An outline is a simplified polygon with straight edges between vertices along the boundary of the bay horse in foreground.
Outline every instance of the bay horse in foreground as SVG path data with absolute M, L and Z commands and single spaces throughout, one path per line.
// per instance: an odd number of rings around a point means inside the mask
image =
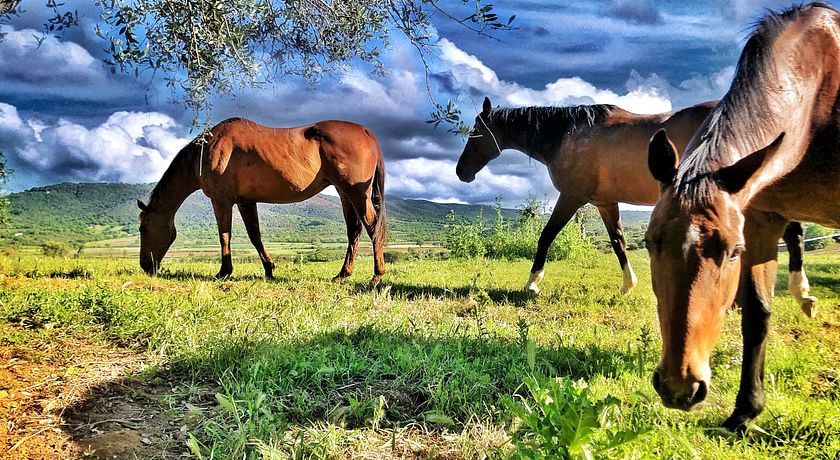
M 176 236 L 174 220 L 175 213 L 186 198 L 200 188 L 211 201 L 218 227 L 221 250 L 221 268 L 216 277 L 225 277 L 232 273 L 230 242 L 233 204 L 237 205 L 251 242 L 258 252 L 267 278 L 273 278 L 274 263 L 262 243 L 257 212 L 257 202 L 272 203 L 289 203 L 302 201 L 317 194 L 330 185 L 334 185 L 340 197 L 349 241 L 343 266 L 334 280 L 340 280 L 352 274 L 362 228 L 366 229 L 372 241 L 374 258 L 374 274 L 372 284 L 377 284 L 385 271 L 383 252 L 387 231 L 384 197 L 385 166 L 380 146 L 371 131 L 357 124 L 341 121 L 327 121 L 291 128 L 270 128 L 245 119 L 233 118 L 222 122 L 212 128 L 206 138 L 199 136 L 178 153 L 151 194 L 148 205 L 137 199 L 140 210 L 140 265 L 146 273 L 153 274 L 159 269 L 160 263 Z
M 459 179 L 471 183 L 478 172 L 505 149 L 519 150 L 547 167 L 551 179 L 560 196 L 540 237 L 532 268 L 525 288 L 538 293 L 549 248 L 557 235 L 580 207 L 589 202 L 598 208 L 624 276 L 623 293 L 631 290 L 637 283 L 637 278 L 626 256 L 626 243 L 618 206 L 619 202 L 652 206 L 659 198 L 660 186 L 647 169 L 648 145 L 653 134 L 660 129 L 667 129 L 673 136 L 677 146 L 684 147 L 718 102 L 707 102 L 677 111 L 653 115 L 638 115 L 612 105 L 553 107 L 493 108 L 489 98 L 485 98 L 482 111 L 477 118 L 455 169 Z M 801 223 L 792 223 L 785 234 L 785 241 L 791 253 L 791 292 L 809 316 L 813 312 L 816 299 L 810 295 L 801 260 L 804 234 Z
M 840 227 L 840 98 L 840 13 L 825 4 L 810 4 L 767 15 L 752 33 L 742 52 L 731 88 L 687 146 L 683 160 L 677 163 L 677 149 L 664 131 L 651 138 L 649 164 L 652 173 L 662 184 L 662 195 L 653 212 L 646 238 L 663 342 L 662 356 L 653 376 L 653 384 L 666 406 L 688 410 L 706 398 L 711 378 L 710 354 L 718 339 L 726 311 L 736 297 L 742 311 L 743 356 L 740 385 L 732 415 L 722 424 L 727 431 L 740 431 L 763 410 L 765 404 L 763 384 L 766 343 L 777 264 L 777 242 L 789 220 L 812 221 L 831 227 Z

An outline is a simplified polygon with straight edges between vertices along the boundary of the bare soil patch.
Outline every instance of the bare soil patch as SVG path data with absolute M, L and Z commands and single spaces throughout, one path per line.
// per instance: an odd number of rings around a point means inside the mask
M 186 441 L 191 411 L 203 411 L 201 404 L 186 404 L 187 395 L 196 397 L 195 386 L 186 391 L 161 376 L 141 379 L 137 377 L 148 357 L 142 354 L 73 338 L 57 338 L 46 340 L 33 339 L 24 346 L 0 343 L 0 441 L 0 458 L 12 460 L 95 458 L 179 458 L 188 454 Z M 17 327 L 1 324 L 5 332 L 16 332 Z

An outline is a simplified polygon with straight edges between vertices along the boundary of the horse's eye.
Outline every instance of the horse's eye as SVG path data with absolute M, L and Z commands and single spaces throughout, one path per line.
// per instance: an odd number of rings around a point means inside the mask
M 731 262 L 733 262 L 737 260 L 741 255 L 745 249 L 745 246 L 742 244 L 737 244 L 733 249 L 730 255 L 729 260 Z

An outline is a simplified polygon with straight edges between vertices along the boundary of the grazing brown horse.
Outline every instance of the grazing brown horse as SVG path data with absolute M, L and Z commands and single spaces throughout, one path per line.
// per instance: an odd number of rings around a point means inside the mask
M 552 181 L 560 196 L 549 220 L 541 234 L 531 272 L 525 288 L 537 293 L 544 274 L 544 266 L 549 247 L 557 235 L 581 206 L 589 202 L 598 208 L 624 276 L 623 293 L 636 286 L 637 279 L 626 256 L 626 244 L 617 202 L 654 205 L 659 197 L 659 184 L 646 168 L 649 141 L 654 132 L 662 128 L 673 134 L 677 145 L 683 148 L 718 102 L 708 102 L 678 111 L 654 115 L 637 115 L 611 105 L 599 105 L 562 107 L 492 108 L 489 98 L 485 98 L 482 111 L 476 119 L 468 141 L 458 161 L 456 172 L 461 181 L 472 182 L 478 172 L 505 149 L 516 149 L 546 165 Z M 816 299 L 808 295 L 807 279 L 802 270 L 801 255 L 803 236 L 801 224 L 793 223 L 784 238 L 791 252 L 791 293 L 811 306 Z
M 646 237 L 663 343 L 662 355 L 653 377 L 653 384 L 666 406 L 688 410 L 707 396 L 711 374 L 709 356 L 719 337 L 726 310 L 736 297 L 742 309 L 743 356 L 740 386 L 732 415 L 724 423 L 725 430 L 743 430 L 765 407 L 763 384 L 765 350 L 777 262 L 777 242 L 789 220 L 807 220 L 834 227 L 840 226 L 840 97 L 840 13 L 825 4 L 810 4 L 767 15 L 755 28 L 742 52 L 731 88 L 687 146 L 683 160 L 677 164 L 677 150 L 664 132 L 658 132 L 651 141 L 649 167 L 664 189 L 654 210 Z
M 250 240 L 258 252 L 268 278 L 272 278 L 274 265 L 261 240 L 256 202 L 285 203 L 298 202 L 314 196 L 330 185 L 334 185 L 341 199 L 349 242 L 344 263 L 335 280 L 340 280 L 351 275 L 362 228 L 366 229 L 373 243 L 374 261 L 373 285 L 378 283 L 385 270 L 383 251 L 387 232 L 384 197 L 385 168 L 381 149 L 373 134 L 366 127 L 343 121 L 324 121 L 309 125 L 290 128 L 270 128 L 245 119 L 233 118 L 212 127 L 205 144 L 199 136 L 178 153 L 152 193 L 148 205 L 139 200 L 141 241 L 140 266 L 150 275 L 158 270 L 161 260 L 176 237 L 174 218 L 176 211 L 188 196 L 199 189 L 211 200 L 218 227 L 221 249 L 221 269 L 216 276 L 223 277 L 232 274 L 230 243 L 231 234 L 232 206 L 237 204 Z

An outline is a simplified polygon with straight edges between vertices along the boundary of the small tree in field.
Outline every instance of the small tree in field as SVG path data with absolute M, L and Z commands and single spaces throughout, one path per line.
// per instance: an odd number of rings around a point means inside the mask
M 5 225 L 8 223 L 9 213 L 9 202 L 4 194 L 0 193 L 0 225 Z M 7 167 L 6 160 L 4 153 L 0 150 L 0 189 L 6 183 L 11 172 Z
M 830 229 L 814 223 L 810 223 L 806 225 L 805 237 L 806 239 L 831 235 L 835 232 Z M 805 250 L 811 250 L 820 249 L 828 246 L 831 242 L 831 238 L 826 238 L 824 239 L 810 241 L 805 243 Z
M 41 247 L 43 255 L 50 257 L 66 257 L 70 254 L 70 249 L 65 243 L 56 241 L 46 241 Z

